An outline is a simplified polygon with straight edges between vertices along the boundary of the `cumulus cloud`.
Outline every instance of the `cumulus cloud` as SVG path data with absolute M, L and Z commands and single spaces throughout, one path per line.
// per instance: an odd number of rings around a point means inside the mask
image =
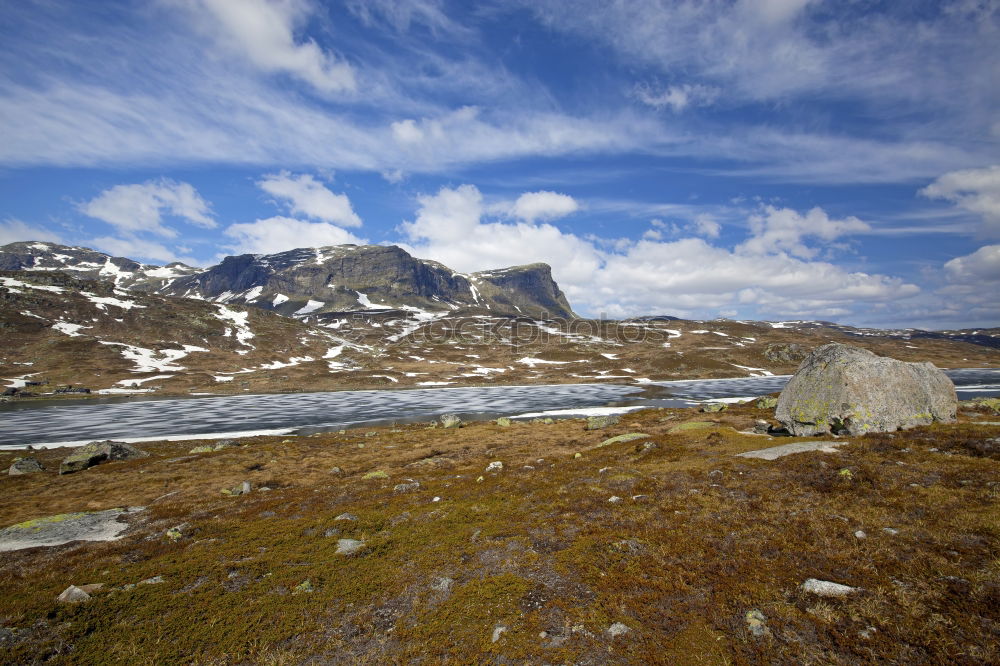
M 713 316 L 722 308 L 740 312 L 749 317 L 801 316 L 836 317 L 887 301 L 905 299 L 921 292 L 917 286 L 895 277 L 852 271 L 828 262 L 812 260 L 816 250 L 803 244 L 803 237 L 812 235 L 818 244 L 863 229 L 854 219 L 832 220 L 819 208 L 804 214 L 786 209 L 762 209 L 760 223 L 750 225 L 751 238 L 743 245 L 730 249 L 697 237 L 661 240 L 669 225 L 658 219 L 643 240 L 610 242 L 581 237 L 545 223 L 511 222 L 489 217 L 492 207 L 485 204 L 483 195 L 474 185 L 463 185 L 419 198 L 416 219 L 399 227 L 411 242 L 408 248 L 418 256 L 430 257 L 465 272 L 539 261 L 551 264 L 555 277 L 578 312 L 589 315 L 623 316 L 663 312 L 683 316 Z M 686 229 L 673 229 L 679 233 L 701 231 L 703 236 L 715 239 L 719 224 L 708 217 Z M 750 242 L 760 238 L 766 239 L 757 246 Z
M 146 259 L 165 263 L 178 261 L 190 265 L 200 265 L 196 259 L 184 255 L 159 242 L 127 235 L 123 237 L 104 236 L 88 239 L 86 245 L 114 256 L 120 256 L 132 259 Z
M 267 254 L 305 247 L 316 247 L 345 244 L 365 244 L 365 240 L 357 237 L 340 227 L 327 222 L 313 222 L 280 216 L 266 218 L 250 223 L 240 223 L 232 224 L 224 230 L 224 234 L 234 240 L 225 248 L 235 254 L 246 253 Z
M 241 54 L 254 66 L 265 72 L 288 74 L 308 84 L 321 93 L 352 91 L 356 88 L 354 71 L 350 65 L 324 49 L 311 39 L 300 41 L 295 38 L 295 31 L 313 11 L 313 4 L 305 0 L 242 0 L 235 2 L 228 0 L 185 0 L 190 10 L 203 19 L 207 19 L 220 29 L 219 36 L 229 48 Z
M 296 176 L 286 171 L 267 175 L 257 183 L 261 189 L 283 201 L 293 214 L 300 214 L 313 219 L 342 226 L 354 227 L 363 225 L 361 219 L 353 210 L 350 200 L 345 194 L 335 194 L 311 175 L 305 174 Z
M 56 233 L 40 225 L 30 225 L 18 219 L 11 218 L 0 221 L 0 245 L 22 241 L 46 241 L 62 243 L 60 236 Z
M 441 188 L 437 194 L 418 197 L 419 206 L 415 220 L 403 223 L 399 228 L 412 243 L 408 246 L 416 255 L 434 258 L 457 270 L 472 271 L 537 262 L 546 262 L 560 267 L 565 280 L 583 280 L 587 274 L 599 267 L 599 254 L 590 243 L 571 234 L 566 234 L 553 225 L 521 222 L 510 223 L 497 220 L 484 220 L 487 210 L 482 194 L 474 185 L 465 184 L 455 188 Z
M 960 208 L 980 216 L 983 221 L 983 231 L 990 236 L 1000 236 L 1000 165 L 983 168 L 958 170 L 944 174 L 918 192 L 925 197 L 950 201 Z
M 87 216 L 107 222 L 123 232 L 132 234 L 145 232 L 167 237 L 176 237 L 178 231 L 164 224 L 163 217 L 166 213 L 201 227 L 212 228 L 216 226 L 208 204 L 190 184 L 166 179 L 161 179 L 140 184 L 118 185 L 105 190 L 92 200 L 79 204 L 78 209 Z
M 579 205 L 571 196 L 550 191 L 538 191 L 520 195 L 511 209 L 511 214 L 517 218 L 529 222 L 533 222 L 537 220 L 553 220 L 570 214 L 579 210 Z
M 792 209 L 766 205 L 758 212 L 750 216 L 749 221 L 752 236 L 738 247 L 739 252 L 751 255 L 757 255 L 778 252 L 786 252 L 793 256 L 806 259 L 815 257 L 819 251 L 816 247 L 807 246 L 803 240 L 808 237 L 825 241 L 830 241 L 845 235 L 870 231 L 870 225 L 853 216 L 838 220 L 830 218 L 826 212 L 816 206 L 804 215 Z
M 983 287 L 983 283 L 1000 282 L 1000 245 L 987 245 L 980 248 L 971 254 L 954 258 L 945 263 L 944 267 L 952 281 L 966 283 L 978 284 Z M 994 298 L 997 293 L 993 292 Z

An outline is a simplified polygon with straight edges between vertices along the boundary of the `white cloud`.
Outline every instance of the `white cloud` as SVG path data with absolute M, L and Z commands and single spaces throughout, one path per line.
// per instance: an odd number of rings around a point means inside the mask
M 444 11 L 443 4 L 440 0 L 349 0 L 347 4 L 349 10 L 361 19 L 366 25 L 371 26 L 382 20 L 386 22 L 399 32 L 408 32 L 413 24 L 425 25 L 434 35 L 446 34 L 453 36 L 469 36 L 472 31 L 450 19 Z
M 709 238 L 718 238 L 721 231 L 721 225 L 709 215 L 705 214 L 698 214 L 692 224 L 697 235 Z
M 579 205 L 571 196 L 550 191 L 539 191 L 521 194 L 514 204 L 510 212 L 516 218 L 529 222 L 533 222 L 537 220 L 551 220 L 563 217 L 579 210 Z
M 224 230 L 224 234 L 235 240 L 225 248 L 235 254 L 246 253 L 270 254 L 305 247 L 316 247 L 345 244 L 364 244 L 365 240 L 357 237 L 340 227 L 326 222 L 312 222 L 279 216 L 249 222 L 233 224 Z
M 968 283 L 990 291 L 991 297 L 996 297 L 996 291 L 990 290 L 986 284 L 1000 282 L 1000 245 L 987 245 L 980 248 L 971 254 L 954 258 L 945 263 L 944 267 L 948 274 L 949 279 L 955 282 Z
M 212 22 L 222 31 L 218 35 L 228 47 L 244 56 L 256 67 L 265 72 L 287 73 L 307 83 L 322 93 L 353 91 L 356 87 L 354 71 L 350 65 L 322 48 L 313 40 L 297 41 L 295 31 L 315 9 L 310 1 L 302 0 L 187 0 L 188 8 Z
M 750 255 L 756 255 L 780 252 L 786 252 L 793 256 L 805 259 L 813 258 L 818 254 L 819 250 L 804 243 L 804 238 L 809 237 L 826 241 L 830 241 L 845 235 L 870 231 L 870 225 L 853 216 L 839 220 L 830 218 L 825 211 L 817 207 L 810 210 L 804 215 L 792 209 L 766 205 L 758 212 L 750 216 L 749 221 L 752 236 L 737 248 L 740 252 Z
M 548 224 L 514 223 L 485 219 L 489 210 L 480 191 L 472 185 L 441 189 L 437 194 L 420 197 L 416 219 L 400 226 L 412 243 L 407 249 L 419 256 L 432 258 L 465 272 L 539 261 L 551 264 L 554 276 L 576 310 L 582 314 L 620 316 L 666 312 L 682 316 L 713 316 L 722 308 L 737 309 L 749 317 L 788 316 L 835 317 L 873 307 L 885 301 L 906 299 L 919 293 L 919 287 L 894 277 L 847 270 L 831 263 L 792 256 L 788 248 L 810 256 L 814 251 L 801 244 L 807 234 L 826 241 L 860 228 L 852 219 L 832 220 L 818 209 L 803 215 L 788 210 L 764 209 L 763 218 L 772 217 L 777 221 L 769 225 L 766 220 L 751 232 L 769 240 L 752 253 L 741 246 L 730 250 L 693 237 L 664 242 L 660 239 L 668 224 L 656 219 L 646 238 L 637 242 L 624 239 L 614 242 L 579 237 Z M 714 219 L 704 218 L 700 226 L 703 234 L 712 237 Z M 777 222 L 791 219 L 801 223 L 791 229 Z M 820 223 L 811 230 L 805 226 L 809 220 Z
M 132 236 L 118 237 L 105 236 L 85 240 L 85 245 L 115 256 L 120 256 L 135 260 L 142 260 L 146 259 L 165 263 L 179 261 L 186 264 L 196 266 L 200 264 L 196 259 L 182 255 L 158 242 Z
M 987 236 L 1000 236 L 1000 166 L 995 165 L 985 168 L 967 169 L 950 172 L 939 177 L 933 182 L 918 192 L 925 197 L 950 201 L 960 208 L 980 216 L 983 221 L 983 229 Z
M 313 219 L 349 227 L 362 226 L 362 221 L 354 211 L 347 195 L 334 193 L 321 183 L 315 180 L 312 175 L 306 174 L 295 176 L 285 170 L 279 173 L 267 175 L 257 184 L 262 190 L 284 201 L 293 214 L 300 214 Z
M 211 216 L 210 207 L 190 184 L 165 179 L 149 181 L 142 184 L 118 185 L 105 190 L 92 200 L 78 205 L 78 209 L 88 216 L 106 222 L 127 233 L 149 232 L 166 237 L 177 237 L 177 231 L 163 224 L 163 214 L 168 213 L 203 228 L 212 228 L 216 226 Z
M 703 85 L 685 84 L 670 86 L 659 92 L 654 91 L 648 84 L 638 84 L 634 91 L 635 96 L 643 103 L 657 109 L 669 108 L 676 113 L 682 111 L 690 106 L 704 106 L 712 104 L 718 97 L 720 92 L 718 88 Z
M 457 270 L 472 271 L 545 261 L 560 268 L 563 280 L 580 281 L 599 266 L 599 253 L 590 243 L 574 235 L 565 233 L 550 224 L 509 223 L 497 221 L 483 221 L 486 210 L 481 192 L 475 186 L 466 184 L 455 188 L 442 188 L 436 195 L 426 195 L 418 198 L 419 207 L 415 221 L 404 223 L 399 227 L 413 244 L 408 247 L 418 256 L 434 258 Z
M 60 236 L 54 232 L 44 227 L 37 225 L 30 225 L 18 219 L 8 218 L 0 222 L 0 245 L 4 245 L 10 243 L 24 241 L 46 241 L 62 243 Z

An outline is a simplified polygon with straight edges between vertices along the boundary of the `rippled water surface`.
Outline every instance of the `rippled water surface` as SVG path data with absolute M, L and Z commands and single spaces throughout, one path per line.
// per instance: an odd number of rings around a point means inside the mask
M 9 447 L 43 443 L 88 441 L 96 439 L 158 437 L 256 431 L 314 431 L 336 429 L 360 424 L 430 420 L 445 412 L 484 417 L 547 410 L 618 405 L 681 406 L 696 401 L 767 394 L 782 389 L 788 376 L 711 380 L 690 380 L 638 385 L 589 384 L 416 389 L 229 396 L 48 405 L 27 403 L 0 406 L 0 445 Z M 988 395 L 1000 395 L 1000 369 L 948 370 L 962 399 Z

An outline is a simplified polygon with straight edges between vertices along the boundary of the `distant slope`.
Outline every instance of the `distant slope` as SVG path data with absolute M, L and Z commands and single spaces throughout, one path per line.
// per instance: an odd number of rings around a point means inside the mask
M 404 309 L 287 318 L 256 308 L 124 290 L 107 281 L 80 280 L 57 271 L 0 271 L 0 386 L 44 393 L 66 383 L 111 393 L 144 392 L 168 395 L 312 391 L 367 388 L 597 382 L 642 383 L 699 378 L 741 377 L 791 373 L 809 350 L 831 341 L 854 344 L 907 361 L 929 360 L 943 367 L 996 367 L 1000 362 L 997 348 L 944 337 L 922 337 L 913 331 L 873 331 L 813 322 L 769 322 L 653 320 L 545 320 L 453 311 L 421 315 Z M 1000 340 L 1000 329 L 970 331 L 971 340 Z M 48 382 L 40 387 L 24 386 L 28 382 Z

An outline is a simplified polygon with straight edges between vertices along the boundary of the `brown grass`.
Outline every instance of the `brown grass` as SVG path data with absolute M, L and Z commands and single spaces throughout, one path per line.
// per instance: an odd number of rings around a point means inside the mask
M 7 663 L 412 663 L 969 663 L 997 663 L 1000 626 L 1000 461 L 973 444 L 998 435 L 998 427 L 973 424 L 970 411 L 960 424 L 859 438 L 835 454 L 804 453 L 770 462 L 733 458 L 734 453 L 793 441 L 738 433 L 766 412 L 742 406 L 711 416 L 713 427 L 669 433 L 679 423 L 709 419 L 691 410 L 649 410 L 630 414 L 613 428 L 585 432 L 581 419 L 504 428 L 485 422 L 450 431 L 418 425 L 294 438 L 254 438 L 239 448 L 188 457 L 192 442 L 143 445 L 153 456 L 133 462 L 106 464 L 72 476 L 0 477 L 0 525 L 63 512 L 126 505 L 147 505 L 127 537 L 118 542 L 77 544 L 3 554 L 0 558 L 0 623 L 16 633 L 0 643 L 0 661 Z M 824 600 L 802 593 L 798 586 L 809 576 L 857 586 L 865 591 L 846 599 Z M 107 583 L 85 604 L 66 606 L 54 601 L 67 584 Z M 755 639 L 746 630 L 743 615 L 755 607 L 767 615 L 771 638 Z M 358 558 L 334 554 L 337 537 L 364 539 L 368 549 Z M 274 490 L 226 498 L 219 491 L 245 480 Z M 610 435 L 646 431 L 651 438 L 591 450 Z M 416 492 L 396 493 L 393 487 L 409 478 L 422 483 Z M 616 621 L 629 626 L 630 633 L 612 639 L 605 631 Z M 48 451 L 37 454 L 51 470 L 64 452 Z M 158 574 L 167 582 L 115 591 Z M 163 533 L 181 523 L 183 537 L 175 543 Z M 503 473 L 483 474 L 492 460 L 504 461 Z M 388 480 L 361 480 L 371 470 L 385 470 Z M 358 521 L 333 521 L 344 511 L 358 515 Z M 292 594 L 307 579 L 315 591 Z

